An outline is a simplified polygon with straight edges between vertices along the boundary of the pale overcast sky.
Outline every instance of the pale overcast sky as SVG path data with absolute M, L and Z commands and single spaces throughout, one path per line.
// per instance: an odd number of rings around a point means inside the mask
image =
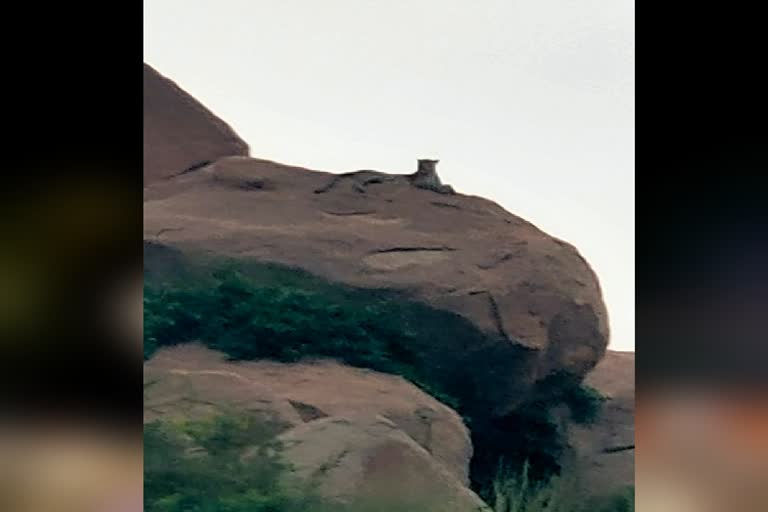
M 392 172 L 413 172 L 417 158 L 439 158 L 441 178 L 461 192 L 487 197 L 553 235 L 575 244 L 599 275 L 610 315 L 613 350 L 634 350 L 634 219 L 634 0 L 144 0 L 144 60 L 173 80 L 228 122 L 250 144 L 253 156 L 334 172 L 370 168 Z

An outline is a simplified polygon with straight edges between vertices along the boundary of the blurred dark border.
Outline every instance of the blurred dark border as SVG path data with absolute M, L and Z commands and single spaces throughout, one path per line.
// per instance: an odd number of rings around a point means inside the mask
M 15 29 L 4 32 L 4 114 L 4 184 L 2 188 L 3 275 L 7 310 L 0 342 L 0 408 L 2 415 L 47 418 L 62 415 L 74 420 L 103 421 L 119 426 L 141 426 L 141 355 L 133 353 L 103 312 L 110 288 L 128 274 L 141 275 L 142 177 L 142 3 L 132 1 L 107 4 L 73 3 L 13 7 L 4 18 Z
M 764 321 L 768 313 L 768 142 L 766 131 L 766 79 L 762 69 L 760 18 L 754 8 L 711 6 L 683 1 L 671 7 L 639 6 L 637 13 L 638 39 L 637 150 L 636 357 L 638 394 L 658 388 L 698 387 L 752 389 L 765 386 L 768 375 L 768 338 Z

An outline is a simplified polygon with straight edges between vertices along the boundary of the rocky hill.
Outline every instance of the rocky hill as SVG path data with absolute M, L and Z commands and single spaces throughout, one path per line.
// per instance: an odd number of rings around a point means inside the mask
M 144 77 L 152 87 L 145 95 L 145 175 L 144 206 L 145 276 L 154 291 L 145 302 L 145 327 L 153 338 L 145 373 L 146 420 L 216 412 L 218 402 L 267 416 L 279 422 L 289 457 L 309 474 L 333 462 L 338 471 L 325 471 L 326 495 L 350 497 L 380 477 L 392 481 L 394 467 L 413 474 L 409 481 L 432 481 L 459 511 L 482 505 L 467 485 L 487 484 L 501 456 L 540 458 L 552 466 L 562 449 L 546 412 L 551 397 L 577 396 L 579 383 L 605 355 L 609 337 L 608 319 L 597 276 L 576 249 L 486 199 L 418 187 L 404 176 L 414 170 L 362 171 L 342 175 L 247 157 L 248 147 L 220 120 L 148 67 Z M 208 285 L 166 294 L 162 288 L 218 261 L 238 262 L 242 276 L 234 279 L 216 269 Z M 594 430 L 571 437 L 586 455 L 597 442 L 583 439 L 608 435 Z M 354 479 L 365 460 L 380 460 L 365 479 Z M 187 341 L 201 342 L 218 353 L 197 345 L 154 349 Z M 263 361 L 263 354 L 276 355 L 283 362 Z M 285 304 L 283 312 L 270 310 L 275 303 Z

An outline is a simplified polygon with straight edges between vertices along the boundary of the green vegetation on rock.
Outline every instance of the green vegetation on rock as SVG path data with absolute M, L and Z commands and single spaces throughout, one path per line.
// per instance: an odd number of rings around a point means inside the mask
M 530 476 L 537 481 L 545 481 L 560 471 L 559 461 L 566 447 L 565 438 L 551 414 L 555 407 L 567 405 L 575 422 L 591 422 L 599 413 L 601 398 L 595 391 L 585 387 L 573 376 L 557 373 L 539 383 L 528 401 L 503 419 L 484 417 L 473 406 L 478 396 L 454 375 L 438 373 L 428 351 L 448 337 L 464 337 L 468 346 L 480 345 L 485 338 L 470 323 L 457 315 L 431 308 L 389 291 L 358 289 L 328 282 L 302 271 L 275 265 L 245 261 L 229 262 L 213 261 L 191 264 L 169 261 L 161 272 L 151 271 L 145 275 L 144 316 L 145 358 L 150 357 L 159 347 L 198 340 L 236 360 L 270 359 L 287 362 L 316 357 L 334 358 L 350 365 L 402 376 L 462 414 L 471 430 L 475 452 L 472 464 L 473 487 L 487 498 L 501 458 L 519 471 L 527 461 L 531 466 Z
M 489 418 L 475 425 L 473 433 L 476 449 L 471 468 L 473 486 L 486 500 L 492 495 L 500 460 L 504 459 L 507 470 L 517 468 L 518 473 L 526 466 L 526 477 L 536 481 L 545 481 L 559 474 L 561 469 L 561 460 L 567 448 L 566 434 L 552 412 L 560 406 L 566 406 L 574 422 L 587 424 L 596 421 L 599 416 L 604 399 L 596 390 L 580 383 L 578 379 L 568 373 L 556 372 L 539 382 L 530 393 L 530 398 L 519 406 L 511 413 L 501 418 Z
M 207 421 L 167 423 L 155 422 L 144 426 L 144 492 L 145 512 L 299 512 L 318 509 L 324 503 L 308 488 L 300 485 L 288 486 L 283 478 L 289 468 L 280 459 L 279 446 L 274 439 L 274 434 L 265 426 L 248 417 L 220 416 Z
M 459 404 L 437 384 L 426 377 L 414 347 L 429 335 L 420 321 L 420 312 L 425 306 L 404 303 L 391 294 L 364 291 L 325 282 L 302 272 L 270 265 L 251 265 L 244 268 L 231 263 L 215 265 L 209 273 L 189 274 L 166 283 L 146 283 L 144 297 L 144 355 L 147 359 L 161 346 L 199 340 L 211 347 L 239 360 L 270 359 L 285 362 L 294 362 L 304 358 L 321 357 L 337 359 L 349 365 L 403 376 L 446 404 L 455 407 Z
M 531 477 L 529 464 L 524 464 L 522 470 L 516 471 L 500 470 L 493 482 L 493 491 L 489 499 L 493 506 L 493 512 L 634 512 L 634 488 L 632 487 L 618 494 L 606 497 L 594 497 L 586 496 L 577 479 L 574 475 L 564 476 L 555 476 L 543 481 Z

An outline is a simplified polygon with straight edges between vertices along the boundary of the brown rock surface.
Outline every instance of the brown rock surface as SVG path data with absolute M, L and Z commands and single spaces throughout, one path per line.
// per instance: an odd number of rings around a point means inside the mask
M 606 399 L 600 419 L 591 426 L 572 426 L 569 439 L 577 454 L 576 466 L 579 477 L 585 482 L 585 487 L 598 494 L 609 494 L 634 483 L 635 475 L 634 459 L 635 453 L 634 449 L 620 449 L 635 445 L 635 399 L 634 395 L 635 373 L 634 365 L 635 359 L 633 352 L 608 351 L 603 359 L 587 377 L 585 383 L 597 389 Z
M 190 168 L 226 156 L 248 154 L 248 147 L 229 126 L 171 81 L 161 75 L 151 67 L 144 64 L 144 186 L 178 174 Z
M 302 477 L 316 480 L 323 495 L 343 503 L 371 501 L 379 506 L 386 504 L 393 510 L 422 510 L 426 512 L 474 512 L 488 509 L 479 497 L 435 460 L 429 452 L 407 435 L 393 422 L 381 416 L 366 414 L 354 416 L 336 416 L 322 419 L 297 427 L 279 436 L 285 447 L 284 453 Z
M 457 194 L 449 196 L 414 187 L 399 177 L 367 173 L 339 178 L 329 174 L 257 159 L 231 157 L 145 189 L 144 239 L 184 249 L 196 249 L 297 267 L 334 281 L 360 287 L 396 289 L 429 306 L 461 315 L 487 336 L 481 346 L 468 346 L 460 339 L 435 340 L 436 347 L 430 357 L 439 365 L 478 368 L 474 385 L 500 415 L 516 405 L 528 385 L 556 368 L 583 375 L 603 356 L 609 335 L 607 316 L 596 275 L 574 247 L 548 235 L 489 200 Z
M 186 344 L 161 350 L 145 364 L 144 374 L 145 388 L 145 421 L 171 417 L 195 418 L 231 409 L 255 415 L 275 424 L 283 430 L 332 416 L 381 417 L 391 422 L 399 432 L 421 448 L 456 481 L 466 486 L 472 449 L 468 431 L 456 413 L 400 377 L 349 367 L 330 361 L 287 364 L 266 361 L 248 362 L 230 362 L 223 355 L 197 344 Z

